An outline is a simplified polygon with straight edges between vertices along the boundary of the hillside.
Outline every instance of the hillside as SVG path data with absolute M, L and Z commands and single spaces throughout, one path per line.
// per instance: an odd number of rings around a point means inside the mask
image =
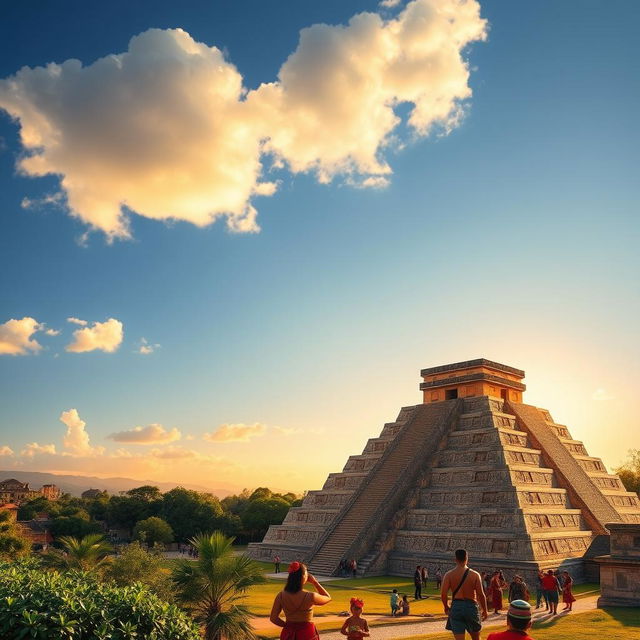
M 121 491 L 126 491 L 142 485 L 150 485 L 157 486 L 163 493 L 177 486 L 183 486 L 189 489 L 211 493 L 221 498 L 240 490 L 236 487 L 225 484 L 222 488 L 207 487 L 186 483 L 182 484 L 167 482 L 161 482 L 153 480 L 138 480 L 121 477 L 101 478 L 93 476 L 67 475 L 32 471 L 10 470 L 0 470 L 0 480 L 14 478 L 22 482 L 28 482 L 33 489 L 38 489 L 44 484 L 55 484 L 64 492 L 78 497 L 84 491 L 90 488 L 105 490 L 110 494 L 117 494 Z

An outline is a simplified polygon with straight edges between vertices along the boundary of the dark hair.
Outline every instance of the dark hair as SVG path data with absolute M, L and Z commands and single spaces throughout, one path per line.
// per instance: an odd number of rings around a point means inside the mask
M 458 561 L 461 562 L 466 561 L 468 556 L 467 551 L 464 549 L 457 549 L 455 552 L 455 556 Z
M 300 567 L 299 569 L 288 574 L 287 581 L 284 590 L 290 593 L 296 593 L 302 590 L 303 584 L 303 575 L 306 568 L 305 564 L 300 563 Z
M 513 617 L 507 613 L 507 618 L 510 624 L 514 630 L 520 631 L 524 631 L 528 629 L 531 623 L 531 619 L 526 619 Z

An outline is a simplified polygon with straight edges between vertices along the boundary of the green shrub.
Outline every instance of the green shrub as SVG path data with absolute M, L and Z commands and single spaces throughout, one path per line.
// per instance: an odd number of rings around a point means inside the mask
M 197 626 L 175 606 L 161 600 L 138 582 L 128 587 L 118 587 L 111 583 L 102 583 L 93 575 L 78 571 L 71 571 L 63 574 L 42 571 L 37 561 L 30 560 L 13 563 L 0 562 L 0 637 L 4 640 L 17 640 L 25 638 L 48 640 L 52 638 L 68 640 L 130 640 L 134 638 L 149 640 L 196 640 L 200 638 Z

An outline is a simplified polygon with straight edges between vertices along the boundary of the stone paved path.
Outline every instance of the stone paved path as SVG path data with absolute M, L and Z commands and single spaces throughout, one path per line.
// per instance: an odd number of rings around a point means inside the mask
M 379 626 L 372 628 L 372 640 L 400 640 L 407 637 L 432 634 L 445 631 L 446 620 L 444 619 L 408 623 L 400 625 Z M 599 596 L 595 595 L 577 599 L 572 609 L 574 613 L 589 611 L 597 608 L 597 600 Z M 505 615 L 490 614 L 484 625 L 488 627 L 505 625 Z M 320 632 L 321 640 L 344 640 L 344 636 L 337 631 Z M 542 612 L 534 610 L 534 621 L 548 619 L 549 615 L 543 610 Z M 562 617 L 572 614 L 560 612 L 563 606 L 560 602 L 558 617 Z

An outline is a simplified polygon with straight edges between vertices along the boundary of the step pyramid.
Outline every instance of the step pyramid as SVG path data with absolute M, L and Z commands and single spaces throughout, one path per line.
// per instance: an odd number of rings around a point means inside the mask
M 313 571 L 324 576 L 335 574 L 341 559 L 357 558 L 360 575 L 411 575 L 418 564 L 434 569 L 449 567 L 454 549 L 467 548 L 475 569 L 491 571 L 497 568 L 533 579 L 539 569 L 566 567 L 576 579 L 597 579 L 597 564 L 590 559 L 608 551 L 608 522 L 640 523 L 640 503 L 636 494 L 627 492 L 617 476 L 609 473 L 600 459 L 589 456 L 582 442 L 573 439 L 566 426 L 555 423 L 549 411 L 522 403 L 524 371 L 494 362 L 480 359 L 422 370 L 424 403 L 402 409 L 395 422 L 386 424 L 379 437 L 369 440 L 360 456 L 350 456 L 342 472 L 330 474 L 321 491 L 309 491 L 300 507 L 291 508 L 282 524 L 270 527 L 262 542 L 251 544 L 248 552 L 257 559 L 269 560 L 278 554 L 284 561 L 305 560 Z

